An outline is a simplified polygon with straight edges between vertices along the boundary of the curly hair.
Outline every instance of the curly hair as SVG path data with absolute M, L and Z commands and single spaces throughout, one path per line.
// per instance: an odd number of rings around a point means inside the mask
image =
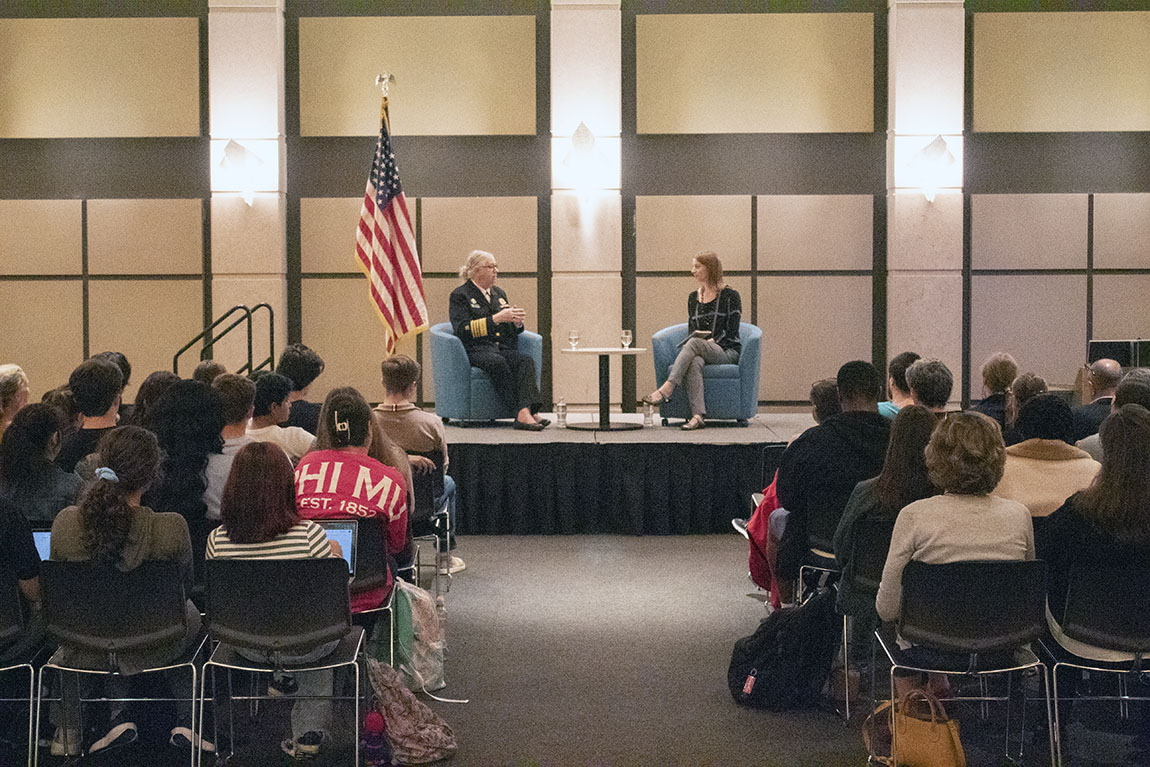
M 6 494 L 16 495 L 39 486 L 46 477 L 50 477 L 54 470 L 49 450 L 53 436 L 59 435 L 64 423 L 64 416 L 55 407 L 41 403 L 26 406 L 17 414 L 5 432 L 0 445 L 0 488 Z
M 960 412 L 947 415 L 935 428 L 925 451 L 925 460 L 929 478 L 934 486 L 946 492 L 965 495 L 985 495 L 991 493 L 1002 478 L 1005 464 L 1005 448 L 1000 428 L 996 421 L 978 412 Z
M 168 388 L 156 403 L 152 418 L 153 429 L 164 452 L 162 464 L 163 478 L 148 492 L 147 505 L 159 511 L 178 512 L 191 522 L 203 519 L 206 512 L 203 494 L 206 487 L 205 472 L 209 454 L 222 452 L 223 442 L 220 434 L 224 424 L 218 397 L 207 384 L 192 380 L 181 380 Z
M 131 507 L 126 498 L 136 492 L 145 489 L 157 478 L 161 453 L 156 437 L 147 430 L 134 426 L 124 426 L 113 429 L 101 439 L 98 449 L 99 465 L 112 470 L 116 479 L 98 478 L 84 496 L 79 507 L 81 519 L 82 541 L 92 560 L 102 564 L 114 564 L 118 562 L 130 531 L 131 519 Z
M 130 424 L 153 430 L 152 417 L 156 402 L 171 386 L 181 380 L 179 376 L 169 371 L 161 370 L 149 374 L 140 385 L 137 391 L 134 406 L 130 416 Z

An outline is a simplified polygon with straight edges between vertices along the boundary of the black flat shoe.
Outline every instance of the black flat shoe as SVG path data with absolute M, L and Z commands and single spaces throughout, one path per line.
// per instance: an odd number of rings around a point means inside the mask
M 657 390 L 641 398 L 641 402 L 645 404 L 658 406 L 668 399 Z
M 538 421 L 538 425 L 544 428 L 548 427 L 552 423 L 550 419 L 542 418 Z
M 541 423 L 527 423 L 516 420 L 514 423 L 514 428 L 529 431 L 541 431 L 546 427 Z

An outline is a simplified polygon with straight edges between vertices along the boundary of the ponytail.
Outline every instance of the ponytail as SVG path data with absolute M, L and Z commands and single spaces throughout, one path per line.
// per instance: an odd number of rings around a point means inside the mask
M 148 487 L 156 478 L 161 457 L 158 441 L 151 432 L 137 426 L 125 426 L 113 429 L 101 439 L 98 450 L 99 460 L 96 472 L 98 479 L 85 495 L 80 505 L 83 544 L 92 560 L 101 564 L 114 564 L 118 562 L 130 532 L 132 508 L 127 499 L 131 495 Z

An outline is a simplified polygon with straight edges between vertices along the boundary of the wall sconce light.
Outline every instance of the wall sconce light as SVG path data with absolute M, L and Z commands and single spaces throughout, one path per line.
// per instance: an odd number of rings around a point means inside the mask
M 961 190 L 963 183 L 963 137 L 959 134 L 953 135 L 929 134 L 925 135 L 896 135 L 894 141 L 894 161 L 895 187 L 899 189 L 914 189 L 920 191 L 931 204 L 940 190 Z
M 552 137 L 552 189 L 571 189 L 583 194 L 601 190 L 621 189 L 621 139 L 617 137 L 596 137 L 584 122 L 580 123 L 571 137 Z
M 252 206 L 255 192 L 278 192 L 280 187 L 279 152 L 278 140 L 273 139 L 212 139 L 211 144 L 211 187 L 213 192 L 239 192 L 248 206 Z

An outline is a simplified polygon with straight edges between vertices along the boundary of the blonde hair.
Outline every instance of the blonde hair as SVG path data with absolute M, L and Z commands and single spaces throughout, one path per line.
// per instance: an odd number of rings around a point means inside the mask
M 0 413 L 8 411 L 16 401 L 20 392 L 29 388 L 29 380 L 22 368 L 14 364 L 2 364 L 0 368 Z
M 471 279 L 475 273 L 483 264 L 488 259 L 494 260 L 494 256 L 488 252 L 480 250 L 473 250 L 468 256 L 465 262 L 459 270 L 458 275 L 461 279 Z
M 947 492 L 966 495 L 986 495 L 993 491 L 1003 476 L 1005 460 L 1005 449 L 1000 427 L 996 421 L 978 412 L 961 412 L 947 415 L 935 428 L 925 451 L 925 460 L 930 480 L 933 485 Z

